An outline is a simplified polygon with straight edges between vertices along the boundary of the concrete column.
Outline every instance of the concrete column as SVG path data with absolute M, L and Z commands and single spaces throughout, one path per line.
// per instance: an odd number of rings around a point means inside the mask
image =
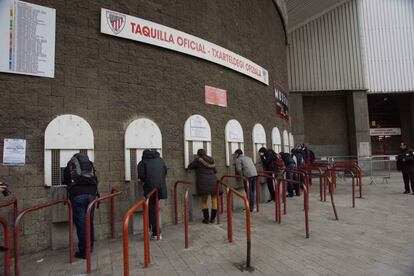
M 303 97 L 302 93 L 290 93 L 289 99 L 290 103 L 290 109 L 289 111 L 291 119 L 291 127 L 293 135 L 294 135 L 295 143 L 305 143 L 305 131 L 304 124 L 303 101 Z
M 369 128 L 369 117 L 367 95 L 366 91 L 353 91 L 351 92 L 347 92 L 347 102 L 348 118 L 349 150 L 351 155 L 364 156 L 371 155 L 371 146 Z
M 414 93 L 412 93 L 410 98 L 411 98 L 410 104 L 411 116 L 411 138 L 413 138 L 414 136 Z

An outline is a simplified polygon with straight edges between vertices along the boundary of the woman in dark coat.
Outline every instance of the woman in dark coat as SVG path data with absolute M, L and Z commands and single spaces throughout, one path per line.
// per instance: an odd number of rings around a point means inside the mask
M 201 207 L 203 214 L 203 223 L 207 224 L 214 222 L 217 212 L 217 205 L 216 186 L 217 180 L 216 174 L 217 172 L 215 166 L 214 159 L 206 154 L 206 150 L 200 148 L 197 152 L 197 156 L 195 159 L 188 167 L 189 170 L 195 170 L 196 174 L 196 181 L 198 192 L 201 196 Z M 212 208 L 211 213 L 211 217 L 209 218 L 208 202 L 208 198 L 209 194 L 211 197 L 211 202 Z

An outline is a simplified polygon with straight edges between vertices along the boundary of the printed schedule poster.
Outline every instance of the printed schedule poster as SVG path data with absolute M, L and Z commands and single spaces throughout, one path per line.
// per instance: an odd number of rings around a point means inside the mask
M 6 165 L 24 165 L 25 163 L 26 151 L 26 140 L 24 139 L 4 139 L 3 160 L 3 164 Z
M 56 10 L 54 9 L 16 0 L 0 0 L 0 72 L 21 74 L 53 78 L 54 76 L 55 54 L 55 36 Z

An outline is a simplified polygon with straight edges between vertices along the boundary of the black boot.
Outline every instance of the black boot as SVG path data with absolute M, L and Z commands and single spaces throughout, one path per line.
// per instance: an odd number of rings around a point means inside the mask
M 209 222 L 209 210 L 207 209 L 202 209 L 203 214 L 203 218 L 204 218 L 202 222 L 205 224 L 208 224 Z
M 212 209 L 211 212 L 211 214 L 210 223 L 214 223 L 216 217 L 217 211 L 216 209 Z

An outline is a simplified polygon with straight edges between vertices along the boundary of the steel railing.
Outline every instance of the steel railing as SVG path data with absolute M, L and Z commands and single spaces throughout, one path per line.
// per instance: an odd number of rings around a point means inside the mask
M 118 196 L 118 195 L 122 194 L 122 191 L 118 191 L 118 190 L 113 188 L 110 194 L 97 198 L 91 202 L 89 204 L 87 208 L 86 217 L 86 269 L 87 273 L 91 273 L 91 217 L 91 213 L 96 203 L 100 202 L 107 199 L 110 199 L 111 221 L 111 238 L 114 239 L 114 232 L 115 216 L 114 197 Z
M 69 199 L 63 199 L 37 205 L 36 206 L 27 208 L 21 211 L 18 215 L 15 221 L 14 228 L 14 243 L 15 265 L 15 276 L 20 276 L 19 269 L 19 257 L 20 253 L 19 248 L 19 225 L 21 220 L 26 214 L 45 208 L 55 205 L 59 204 L 63 204 L 68 206 L 68 211 L 69 233 L 69 262 L 72 263 L 73 257 L 74 248 L 73 243 L 73 230 L 72 211 L 72 207 L 71 203 Z
M 180 184 L 187 185 L 187 187 L 185 191 L 184 200 L 184 226 L 185 244 L 185 248 L 188 248 L 189 238 L 188 240 L 188 235 L 189 215 L 189 203 L 188 201 L 189 193 L 192 187 L 192 182 L 190 181 L 183 180 L 179 180 L 174 183 L 174 205 L 175 223 L 177 226 L 178 222 L 178 211 L 177 190 L 177 186 Z M 218 202 L 218 197 L 217 200 L 217 205 L 219 205 Z
M 232 187 L 225 183 L 221 181 L 218 181 L 216 191 L 220 191 L 220 186 L 225 186 L 227 193 L 226 197 L 227 199 L 227 225 L 228 237 L 229 243 L 233 241 L 232 213 L 233 212 L 232 203 L 232 196 L 233 194 L 242 199 L 245 205 L 246 221 L 246 236 L 247 246 L 246 267 L 249 268 L 251 264 L 251 233 L 250 214 L 250 210 L 249 201 L 247 197 L 242 194 Z
M 261 185 L 259 184 L 258 186 L 258 184 L 260 177 L 267 179 L 272 179 L 273 184 L 275 192 L 275 219 L 277 223 L 279 221 L 281 204 L 280 203 L 280 188 L 279 183 L 272 172 L 268 171 L 259 171 L 257 176 L 256 187 L 256 188 Z M 256 196 L 257 204 L 257 211 L 259 211 L 259 204 L 260 198 Z M 259 194 L 259 190 L 257 190 L 256 193 Z
M 309 238 L 309 186 L 308 177 L 307 177 L 305 172 L 299 169 L 288 168 L 284 168 L 286 169 L 283 169 L 283 176 L 284 176 L 282 180 L 282 190 L 284 202 L 284 214 L 286 214 L 286 185 L 289 184 L 299 185 L 298 191 L 299 190 L 300 190 L 302 184 L 303 184 L 304 194 L 303 199 L 304 197 L 304 202 L 305 224 L 305 230 L 306 238 Z M 287 179 L 287 173 L 291 173 L 295 174 L 304 179 L 304 183 L 303 183 L 299 180 L 295 180 Z M 279 220 L 281 220 L 281 217 L 279 217 Z
M 141 207 L 143 207 L 143 228 L 144 250 L 144 267 L 148 267 L 150 262 L 150 258 L 148 249 L 149 247 L 149 235 L 148 228 L 149 230 L 148 213 L 148 206 L 145 199 L 143 199 L 131 207 L 125 214 L 123 220 L 123 258 L 124 276 L 129 276 L 129 245 L 128 234 L 129 222 L 132 215 Z
M 9 276 L 10 274 L 10 255 L 11 257 L 10 250 L 11 252 L 10 243 L 11 245 L 10 238 L 10 228 L 7 219 L 3 218 L 0 218 L 0 224 L 3 226 L 4 232 L 4 274 L 5 276 Z M 18 212 L 17 203 L 17 199 L 13 197 L 10 201 L 0 203 L 0 208 L 1 208 L 13 205 L 13 221 L 15 221 L 17 217 Z

